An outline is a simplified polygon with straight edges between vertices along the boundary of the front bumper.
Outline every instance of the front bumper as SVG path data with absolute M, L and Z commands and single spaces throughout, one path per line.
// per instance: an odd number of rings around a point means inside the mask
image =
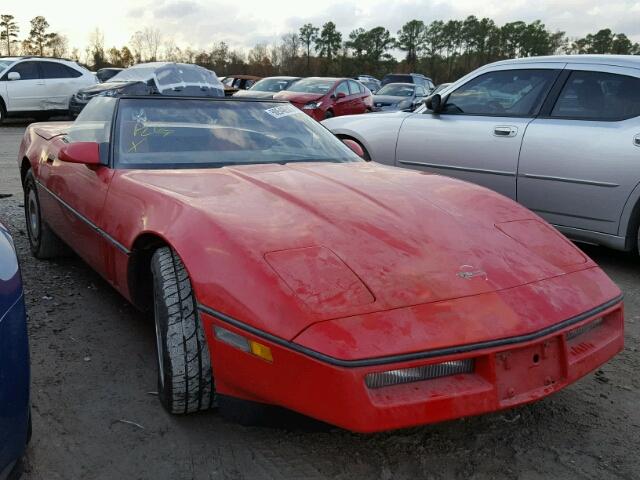
M 324 112 L 321 108 L 311 109 L 305 109 L 301 107 L 303 106 L 293 105 L 295 106 L 314 119 L 318 121 L 321 121 L 325 119 L 325 110 Z
M 290 349 L 281 341 L 229 322 L 230 318 L 201 306 L 202 319 L 212 354 L 217 391 L 221 394 L 282 406 L 351 431 L 373 432 L 414 426 L 496 411 L 539 400 L 565 387 L 606 362 L 623 349 L 623 307 L 620 299 L 562 328 L 529 340 L 501 343 L 497 346 L 477 349 L 460 349 L 463 353 L 453 353 L 422 359 L 365 365 L 332 360 L 298 345 Z M 378 388 L 368 388 L 364 378 L 371 373 L 402 369 L 464 359 L 474 359 L 474 372 Z M 215 324 L 268 346 L 272 351 L 273 362 L 268 362 L 215 340 L 212 332 Z
M 89 100 L 82 100 L 78 99 L 74 94 L 71 98 L 69 105 L 69 114 L 73 116 L 77 116 L 87 104 Z

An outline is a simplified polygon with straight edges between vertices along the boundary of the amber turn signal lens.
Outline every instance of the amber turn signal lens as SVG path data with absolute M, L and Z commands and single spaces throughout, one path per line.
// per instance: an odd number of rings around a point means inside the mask
M 271 350 L 269 347 L 259 343 L 255 341 L 249 341 L 251 353 L 259 357 L 268 362 L 273 362 L 273 359 Z

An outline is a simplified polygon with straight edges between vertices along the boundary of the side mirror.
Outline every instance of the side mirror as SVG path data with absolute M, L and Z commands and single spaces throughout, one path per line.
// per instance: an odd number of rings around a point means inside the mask
M 95 142 L 77 142 L 64 145 L 58 152 L 58 159 L 64 162 L 80 164 L 84 164 L 90 167 L 97 167 L 101 164 L 99 148 L 99 144 Z
M 338 92 L 335 96 L 336 100 L 337 99 L 345 98 L 346 96 L 347 95 L 343 92 Z
M 20 73 L 16 72 L 9 72 L 7 76 L 7 77 L 9 81 L 14 81 L 22 79 Z
M 434 113 L 438 113 L 442 111 L 443 105 L 441 95 L 437 93 L 427 97 L 424 102 L 426 107 Z
M 355 154 L 364 159 L 365 157 L 364 151 L 360 144 L 357 142 L 351 139 L 344 139 L 341 141 L 355 153 Z

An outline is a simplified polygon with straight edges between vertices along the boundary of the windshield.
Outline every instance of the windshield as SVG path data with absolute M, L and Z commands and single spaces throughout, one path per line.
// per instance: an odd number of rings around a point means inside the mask
M 275 92 L 279 92 L 283 90 L 286 90 L 288 86 L 292 84 L 296 79 L 269 78 L 266 78 L 255 83 L 250 89 L 250 90 L 254 91 Z
M 4 70 L 6 68 L 18 59 L 14 58 L 3 58 L 1 59 L 0 60 L 0 71 Z
M 411 85 L 393 84 L 387 84 L 378 91 L 376 95 L 383 95 L 396 96 L 409 97 L 414 94 L 415 87 Z
M 140 68 L 132 68 L 126 69 L 114 76 L 109 80 L 112 82 L 120 82 L 141 81 L 145 82 L 153 77 L 157 67 L 142 67 Z
M 288 90 L 294 92 L 309 93 L 324 94 L 328 92 L 333 86 L 335 84 L 335 80 L 331 79 L 303 79 L 293 84 Z
M 150 97 L 146 99 L 120 98 L 115 153 L 116 165 L 122 168 L 199 168 L 262 163 L 318 162 L 347 162 L 362 160 L 327 130 L 297 108 L 285 103 L 230 100 L 217 101 L 190 99 L 166 99 Z

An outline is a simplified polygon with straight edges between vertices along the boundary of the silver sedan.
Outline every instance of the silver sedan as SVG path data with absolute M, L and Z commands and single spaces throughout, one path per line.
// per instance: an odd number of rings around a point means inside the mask
M 638 229 L 640 225 L 640 57 L 605 55 L 575 55 L 528 58 L 502 61 L 479 68 L 427 100 L 429 108 L 423 107 L 412 113 L 401 112 L 334 118 L 322 123 L 338 136 L 355 140 L 365 149 L 365 156 L 381 163 L 444 174 L 486 186 L 520 202 L 543 217 L 572 239 L 629 251 L 638 245 Z

